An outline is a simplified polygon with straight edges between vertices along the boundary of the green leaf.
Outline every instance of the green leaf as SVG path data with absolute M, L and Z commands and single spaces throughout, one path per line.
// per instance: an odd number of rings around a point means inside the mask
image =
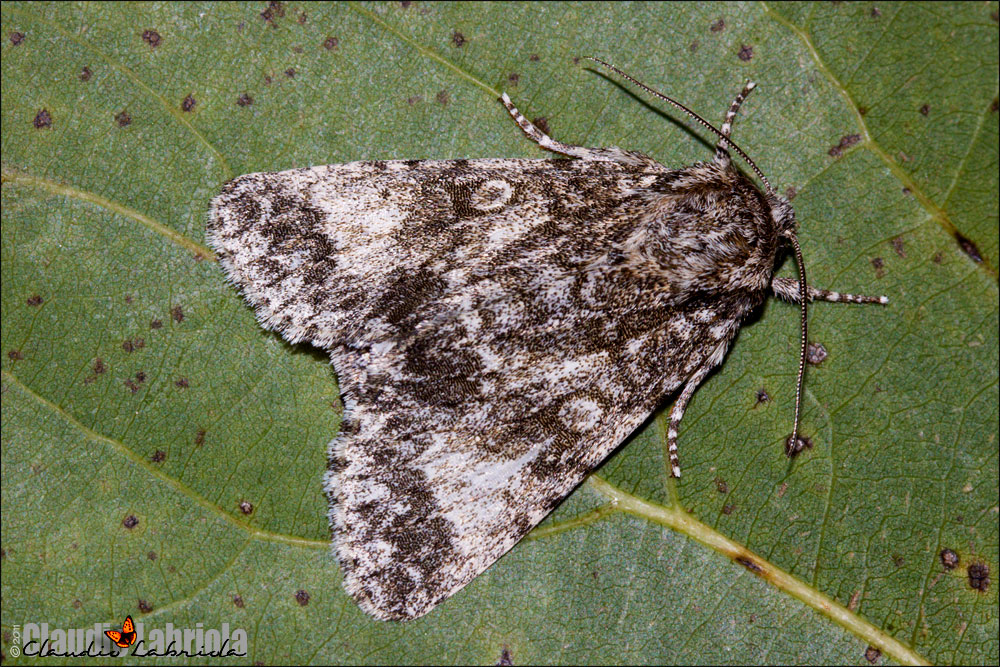
M 146 628 L 232 626 L 249 632 L 249 659 L 266 663 L 496 663 L 505 650 L 514 663 L 864 663 L 869 644 L 890 661 L 997 664 L 997 586 L 973 591 L 966 568 L 980 562 L 998 577 L 998 5 L 989 4 L 559 5 L 313 4 L 255 4 L 2 4 L 2 646 L 8 659 L 26 623 L 77 629 L 132 616 Z M 587 55 L 601 56 L 717 121 L 747 76 L 760 84 L 738 117 L 733 135 L 782 193 L 792 188 L 810 280 L 818 286 L 890 296 L 888 308 L 817 304 L 811 308 L 810 334 L 830 355 L 808 371 L 803 426 L 814 447 L 788 462 L 781 447 L 791 428 L 798 330 L 798 308 L 772 301 L 742 332 L 727 360 L 693 399 L 680 434 L 683 480 L 666 477 L 664 414 L 657 415 L 523 543 L 429 616 L 404 624 L 372 621 L 345 594 L 329 547 L 320 475 L 341 414 L 335 377 L 322 353 L 263 332 L 203 245 L 207 203 L 223 182 L 242 173 L 366 159 L 543 156 L 511 122 L 495 97 L 505 89 L 529 118 L 544 117 L 555 139 L 640 150 L 671 166 L 709 158 L 714 141 L 680 114 L 588 65 Z M 938 554 L 947 547 L 959 554 L 960 566 L 946 571 Z

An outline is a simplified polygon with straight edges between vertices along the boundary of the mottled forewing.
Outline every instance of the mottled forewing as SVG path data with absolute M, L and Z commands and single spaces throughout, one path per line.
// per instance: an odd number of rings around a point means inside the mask
M 346 406 L 340 434 L 331 444 L 327 489 L 336 552 L 344 568 L 345 586 L 365 610 L 383 619 L 418 617 L 463 586 L 513 546 L 649 415 L 663 395 L 672 391 L 713 353 L 720 357 L 735 327 L 719 316 L 718 304 L 690 300 L 681 307 L 649 277 L 635 271 L 626 250 L 654 193 L 669 188 L 670 173 L 655 166 L 569 160 L 474 160 L 355 163 L 240 177 L 228 184 L 213 206 L 209 240 L 263 323 L 293 341 L 308 340 L 330 351 Z

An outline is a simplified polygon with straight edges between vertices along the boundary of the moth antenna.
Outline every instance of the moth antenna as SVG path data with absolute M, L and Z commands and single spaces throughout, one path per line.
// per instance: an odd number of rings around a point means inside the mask
M 764 184 L 768 194 L 774 195 L 774 191 L 766 177 L 745 152 L 720 130 L 684 105 L 642 83 L 618 68 L 598 58 L 588 56 L 587 58 L 606 67 L 645 91 L 671 104 L 680 109 L 717 135 L 743 158 Z
M 807 352 L 807 284 L 802 253 L 796 237 L 793 232 L 786 235 L 794 249 L 799 277 L 799 292 L 801 307 L 801 346 L 796 390 L 794 419 L 792 436 L 786 447 L 786 451 L 790 456 L 797 448 L 801 406 L 801 400 Z

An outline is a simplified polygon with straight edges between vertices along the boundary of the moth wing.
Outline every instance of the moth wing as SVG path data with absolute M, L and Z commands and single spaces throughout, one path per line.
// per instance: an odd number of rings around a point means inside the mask
M 625 439 L 652 411 L 665 389 L 662 378 L 646 387 L 614 382 L 604 369 L 616 365 L 613 355 L 598 352 L 572 357 L 524 351 L 515 369 L 465 372 L 471 369 L 461 360 L 462 373 L 446 358 L 432 354 L 423 359 L 446 372 L 404 375 L 400 386 L 411 385 L 410 391 L 387 389 L 376 370 L 351 349 L 332 353 L 336 367 L 372 371 L 367 378 L 342 382 L 346 397 L 351 398 L 341 436 L 333 441 L 327 483 L 336 551 L 344 568 L 345 586 L 365 611 L 384 619 L 406 619 L 421 616 L 463 587 L 516 544 Z M 393 355 L 386 355 L 376 363 L 394 363 Z
M 563 228 L 578 233 L 581 226 L 606 222 L 612 209 L 637 196 L 635 188 L 647 187 L 659 174 L 604 161 L 483 159 L 479 160 L 360 162 L 241 176 L 227 183 L 211 205 L 206 240 L 216 250 L 227 275 L 254 307 L 261 323 L 293 342 L 307 341 L 327 350 L 337 344 L 375 342 L 399 333 L 414 304 L 447 295 L 458 297 L 463 279 L 529 244 L 555 217 L 569 223 Z M 546 204 L 554 177 L 577 181 L 572 192 Z
M 336 552 L 343 566 L 346 588 L 365 610 L 379 618 L 406 619 L 422 615 L 470 581 L 516 543 L 648 416 L 661 398 L 704 362 L 706 353 L 693 345 L 710 318 L 688 317 L 666 299 L 659 302 L 616 252 L 634 231 L 638 197 L 654 189 L 663 173 L 654 167 L 578 160 L 476 160 L 472 161 L 355 163 L 239 177 L 214 202 L 208 235 L 230 276 L 257 310 L 260 321 L 292 341 L 307 340 L 330 350 L 346 407 L 340 435 L 332 442 L 326 483 Z

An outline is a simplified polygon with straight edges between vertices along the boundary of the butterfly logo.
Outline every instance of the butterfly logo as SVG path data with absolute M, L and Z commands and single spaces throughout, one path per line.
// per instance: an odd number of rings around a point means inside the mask
M 135 627 L 131 616 L 127 616 L 123 624 L 121 631 L 110 630 L 104 632 L 118 647 L 124 648 L 128 647 L 136 642 L 136 636 Z

